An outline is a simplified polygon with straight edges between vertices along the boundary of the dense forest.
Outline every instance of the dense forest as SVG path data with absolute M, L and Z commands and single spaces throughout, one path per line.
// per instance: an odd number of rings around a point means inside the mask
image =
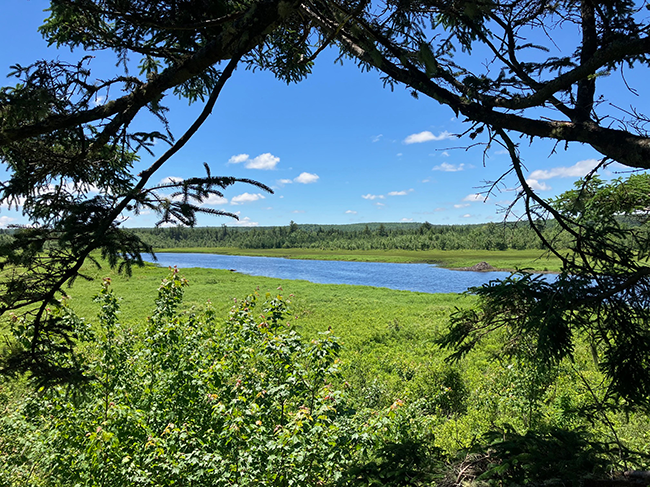
M 491 223 L 471 225 L 433 225 L 429 223 L 377 223 L 342 225 L 299 225 L 292 221 L 288 226 L 236 228 L 227 226 L 190 228 L 184 227 L 152 228 L 139 228 L 133 230 L 136 235 L 155 248 L 226 247 L 248 249 L 307 248 L 329 250 L 450 250 L 471 249 L 475 250 L 544 249 L 542 242 L 528 224 L 504 223 Z M 551 222 L 547 227 L 548 238 L 553 238 L 556 226 Z

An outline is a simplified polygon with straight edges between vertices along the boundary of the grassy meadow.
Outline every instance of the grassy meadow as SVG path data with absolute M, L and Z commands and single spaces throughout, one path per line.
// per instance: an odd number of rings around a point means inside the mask
M 89 281 L 78 279 L 68 291 L 68 305 L 84 322 L 70 320 L 78 330 L 93 330 L 80 349 L 95 379 L 78 396 L 65 387 L 33 390 L 25 380 L 0 382 L 0 405 L 6 413 L 0 420 L 0 485 L 132 485 L 136 477 L 141 485 L 291 485 L 284 480 L 298 478 L 298 485 L 364 486 L 369 484 L 397 486 L 465 485 L 479 487 L 526 484 L 531 475 L 543 479 L 560 477 L 570 482 L 617 468 L 648 468 L 643 454 L 650 455 L 649 416 L 628 411 L 606 412 L 598 407 L 606 392 L 587 342 L 578 346 L 572 359 L 545 370 L 503 353 L 507 337 L 496 333 L 457 364 L 445 360 L 450 353 L 436 345 L 455 310 L 471 307 L 478 298 L 463 294 L 429 294 L 360 286 L 316 284 L 305 281 L 249 276 L 225 270 L 194 268 L 179 270 L 183 280 L 165 268 L 147 264 L 128 277 L 107 269 L 85 268 Z M 623 448 L 642 453 L 621 461 Z M 491 472 L 493 481 L 477 479 L 479 472 Z M 102 289 L 103 279 L 110 278 L 110 287 Z
M 290 301 L 290 319 L 293 328 L 307 340 L 317 338 L 320 333 L 330 330 L 340 339 L 343 346 L 342 358 L 346 368 L 353 369 L 362 383 L 381 376 L 386 388 L 399 396 L 401 379 L 398 370 L 405 368 L 419 368 L 421 364 L 433 361 L 440 362 L 445 355 L 433 343 L 446 325 L 448 316 L 457 308 L 470 305 L 474 297 L 456 294 L 429 294 L 360 286 L 319 284 L 298 280 L 287 280 L 246 275 L 219 269 L 190 268 L 181 270 L 181 274 L 190 282 L 184 293 L 183 310 L 205 309 L 207 302 L 224 321 L 235 302 L 257 291 L 262 297 L 267 293 L 280 294 Z M 115 294 L 120 297 L 120 321 L 138 326 L 150 315 L 160 282 L 170 271 L 165 268 L 149 265 L 138 269 L 129 277 L 104 269 L 91 272 L 95 279 L 91 282 L 78 280 L 69 291 L 70 305 L 79 316 L 92 321 L 99 311 L 100 306 L 91 299 L 99 290 L 102 277 L 110 277 Z M 385 403 L 398 398 L 385 396 L 381 401 Z
M 595 367 L 590 348 L 586 345 L 576 351 L 575 362 L 565 362 L 542 378 L 527 365 L 501 355 L 504 343 L 496 336 L 459 363 L 449 364 L 445 360 L 449 353 L 435 343 L 447 327 L 449 315 L 459 308 L 470 307 L 476 298 L 472 295 L 419 293 L 361 286 L 316 284 L 305 281 L 249 276 L 225 270 L 193 268 L 180 270 L 189 283 L 182 302 L 184 311 L 205 309 L 207 301 L 224 322 L 233 305 L 250 293 L 282 295 L 290 302 L 290 312 L 287 318 L 293 328 L 307 341 L 316 339 L 329 330 L 340 339 L 342 375 L 354 400 L 365 407 L 385 408 L 396 402 L 424 401 L 432 415 L 426 419 L 427 428 L 431 428 L 437 446 L 451 454 L 467 448 L 483 434 L 496 428 L 510 428 L 523 432 L 529 427 L 542 428 L 563 427 L 578 428 L 589 427 L 599 437 L 611 440 L 612 432 L 603 425 L 589 426 L 593 418 L 579 416 L 579 410 L 593 402 L 592 394 L 604 394 L 600 374 Z M 130 278 L 105 269 L 94 271 L 95 282 L 77 281 L 70 292 L 72 308 L 83 317 L 91 321 L 100 309 L 91 299 L 99 291 L 101 278 L 110 276 L 115 294 L 121 298 L 120 321 L 138 327 L 150 315 L 160 280 L 170 273 L 168 269 L 150 265 L 135 270 Z M 650 423 L 645 415 L 608 416 L 607 421 L 617 425 L 617 434 L 639 449 L 650 451 L 650 440 L 643 431 L 650 431 Z

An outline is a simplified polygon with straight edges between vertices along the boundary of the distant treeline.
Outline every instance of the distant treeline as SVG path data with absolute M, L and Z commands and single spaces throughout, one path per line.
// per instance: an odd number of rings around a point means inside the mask
M 542 241 L 526 223 L 492 223 L 468 225 L 433 225 L 429 223 L 377 223 L 342 225 L 330 225 L 298 224 L 291 222 L 288 226 L 266 227 L 202 227 L 138 228 L 132 230 L 144 240 L 156 248 L 225 247 L 248 249 L 309 248 L 329 250 L 379 250 L 383 249 L 418 250 L 474 250 L 543 249 Z M 552 222 L 547 229 L 549 236 L 555 234 Z

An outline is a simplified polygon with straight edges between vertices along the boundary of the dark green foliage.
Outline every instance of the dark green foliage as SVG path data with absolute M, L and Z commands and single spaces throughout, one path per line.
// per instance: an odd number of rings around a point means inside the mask
M 0 160 L 8 167 L 8 178 L 0 184 L 0 202 L 21 209 L 29 225 L 15 230 L 13 238 L 0 240 L 0 313 L 17 312 L 24 319 L 31 341 L 5 361 L 5 372 L 14 373 L 28 370 L 56 381 L 76 376 L 71 353 L 75 333 L 47 317 L 46 309 L 65 293 L 64 286 L 78 278 L 84 261 L 97 250 L 110 266 L 130 273 L 132 265 L 143 265 L 141 256 L 152 248 L 120 225 L 128 212 L 152 211 L 160 215 L 160 222 L 194 226 L 199 212 L 237 218 L 232 213 L 201 207 L 202 202 L 238 181 L 252 184 L 270 192 L 269 187 L 252 180 L 213 176 L 205 163 L 206 175 L 158 185 L 148 184 L 153 174 L 187 142 L 209 115 L 223 87 L 240 61 L 272 71 L 286 81 L 302 79 L 309 71 L 311 63 L 298 63 L 293 57 L 310 56 L 310 46 L 303 34 L 310 29 L 295 12 L 296 3 L 272 1 L 235 4 L 224 2 L 131 1 L 127 2 L 110 0 L 82 1 L 53 0 L 42 33 L 50 43 L 77 49 L 113 51 L 122 65 L 111 78 L 100 80 L 92 76 L 92 56 L 84 56 L 78 63 L 42 60 L 27 66 L 12 66 L 17 85 L 0 89 Z M 193 125 L 177 141 L 169 131 L 162 97 L 172 91 L 190 102 L 205 101 L 205 107 Z M 172 146 L 149 167 L 134 175 L 133 167 L 142 150 L 153 155 L 153 145 L 159 141 Z M 141 112 L 150 112 L 160 120 L 160 127 L 147 132 L 134 131 L 134 121 Z M 128 58 L 140 59 L 141 73 L 134 75 L 128 71 Z M 67 347 L 68 359 L 54 359 L 54 354 L 65 354 Z M 284 56 L 293 42 L 290 60 Z M 99 98 L 106 98 L 106 103 L 97 105 Z
M 591 478 L 600 478 L 608 469 L 610 458 L 615 457 L 617 452 L 614 446 L 600 443 L 594 440 L 584 431 L 553 430 L 547 433 L 531 431 L 522 435 L 512 431 L 494 432 L 486 435 L 481 443 L 474 448 L 474 454 L 481 456 L 484 471 L 477 476 L 477 480 L 486 480 L 492 485 L 538 485 L 548 482 L 558 482 L 564 485 L 582 485 L 585 480 Z
M 449 417 L 457 416 L 465 413 L 467 409 L 467 403 L 470 393 L 459 370 L 450 367 L 446 367 L 442 370 L 434 370 L 425 375 L 422 388 L 417 390 L 416 393 L 422 400 L 421 407 L 430 414 L 436 414 Z
M 431 463 L 430 452 L 426 452 L 422 443 L 418 441 L 408 440 L 400 443 L 389 443 L 380 448 L 375 459 L 363 465 L 352 467 L 347 473 L 348 477 L 344 485 L 357 486 L 420 486 L 429 485 L 433 481 L 441 476 L 440 470 L 442 465 L 441 461 Z
M 518 273 L 503 281 L 495 281 L 470 291 L 480 296 L 480 304 L 476 309 L 460 311 L 453 316 L 450 331 L 440 342 L 455 349 L 452 359 L 461 358 L 488 334 L 500 329 L 504 330 L 509 338 L 505 352 L 519 356 L 541 367 L 552 367 L 565 358 L 573 358 L 577 339 L 587 340 L 593 348 L 596 362 L 609 381 L 608 395 L 602 400 L 615 407 L 647 407 L 650 396 L 650 365 L 647 352 L 650 346 L 650 271 L 647 265 L 647 214 L 650 177 L 646 175 L 635 175 L 626 180 L 616 180 L 607 184 L 596 178 L 576 184 L 578 189 L 564 194 L 553 203 L 552 215 L 562 219 L 561 230 L 572 237 L 571 254 L 565 257 L 562 273 L 552 282 L 523 273 Z
M 79 2 L 56 1 L 52 1 L 51 16 L 39 30 L 51 44 L 79 47 L 89 50 L 113 50 L 125 59 L 131 52 L 139 57 L 142 74 L 149 76 L 158 74 L 168 68 L 174 69 L 177 65 L 204 48 L 214 48 L 215 43 L 222 42 L 220 36 L 227 37 L 229 28 L 240 28 L 247 16 L 255 15 L 255 9 L 261 2 L 238 2 L 193 0 L 189 2 L 140 0 L 126 2 L 119 0 L 99 0 Z M 251 66 L 268 69 L 285 81 L 298 81 L 310 72 L 311 63 L 297 63 L 295 59 L 301 55 L 307 57 L 311 54 L 309 44 L 302 38 L 307 27 L 299 16 L 291 15 L 291 6 L 287 3 L 288 20 L 270 30 L 271 35 L 258 39 L 259 45 L 256 51 L 247 53 L 246 62 Z M 213 89 L 218 71 L 214 66 L 206 66 L 204 70 L 174 87 L 175 93 L 191 102 L 207 98 Z M 219 47 L 225 51 L 220 59 L 228 59 L 236 53 L 227 51 L 228 47 Z M 243 30 L 250 36 L 255 36 L 254 32 Z

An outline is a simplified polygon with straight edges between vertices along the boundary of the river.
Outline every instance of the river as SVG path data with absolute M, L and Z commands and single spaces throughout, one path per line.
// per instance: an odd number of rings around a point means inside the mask
M 159 253 L 157 263 L 162 266 L 177 266 L 181 268 L 190 268 L 194 267 L 222 269 L 231 269 L 244 274 L 285 279 L 299 279 L 316 283 L 360 285 L 429 293 L 460 293 L 473 286 L 478 286 L 491 280 L 508 277 L 509 272 L 487 272 L 455 271 L 428 264 L 412 264 L 309 260 L 193 253 Z

